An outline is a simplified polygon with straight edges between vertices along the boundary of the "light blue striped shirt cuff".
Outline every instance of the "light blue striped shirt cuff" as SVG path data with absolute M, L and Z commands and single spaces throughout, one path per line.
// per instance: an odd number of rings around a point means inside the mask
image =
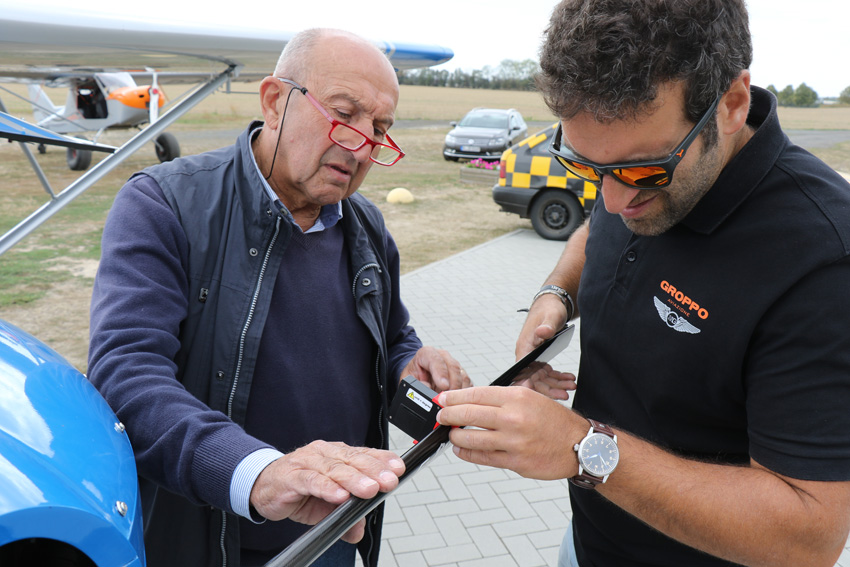
M 270 464 L 285 455 L 273 448 L 263 448 L 249 454 L 237 465 L 232 477 L 230 487 L 230 504 L 235 513 L 250 520 L 255 523 L 262 523 L 266 520 L 257 514 L 251 515 L 250 496 L 253 486 L 261 472 Z

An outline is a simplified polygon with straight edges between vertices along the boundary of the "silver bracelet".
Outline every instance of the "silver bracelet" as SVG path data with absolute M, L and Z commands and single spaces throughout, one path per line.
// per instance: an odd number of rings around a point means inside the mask
M 567 322 L 572 319 L 575 312 L 575 306 L 572 298 L 568 292 L 565 289 L 555 285 L 544 285 L 535 295 L 532 301 L 532 305 L 541 296 L 547 294 L 552 294 L 557 296 L 563 303 L 567 311 Z

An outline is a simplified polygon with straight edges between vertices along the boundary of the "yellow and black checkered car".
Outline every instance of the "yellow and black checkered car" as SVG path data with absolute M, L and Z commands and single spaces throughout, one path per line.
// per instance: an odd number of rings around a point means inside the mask
M 523 218 L 530 218 L 535 231 L 544 238 L 555 240 L 565 240 L 581 223 L 592 208 L 596 198 L 596 185 L 579 179 L 567 171 L 548 151 L 549 142 L 555 131 L 556 123 L 548 128 L 521 141 L 504 152 L 501 157 L 499 183 L 493 187 L 493 198 L 503 211 L 518 214 Z

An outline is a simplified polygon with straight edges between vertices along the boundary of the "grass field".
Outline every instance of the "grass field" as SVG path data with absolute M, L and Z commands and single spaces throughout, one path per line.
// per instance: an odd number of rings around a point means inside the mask
M 546 122 L 555 120 L 536 93 L 403 86 L 396 119 L 430 121 L 425 127 L 393 129 L 393 136 L 408 155 L 393 168 L 374 167 L 360 191 L 379 205 L 402 253 L 402 272 L 410 271 L 521 227 L 530 228 L 530 221 L 500 212 L 492 200 L 490 184 L 474 185 L 459 183 L 459 164 L 442 160 L 441 148 L 450 120 L 458 120 L 473 106 L 511 107 L 519 109 L 527 121 Z M 152 146 L 137 153 L 0 258 L 0 317 L 41 338 L 84 372 L 87 346 L 90 291 L 99 256 L 102 226 L 117 190 L 133 172 L 157 162 Z M 248 121 L 260 117 L 256 94 L 215 94 L 186 115 L 170 129 L 179 138 L 184 156 L 229 144 Z M 17 144 L 0 144 L 0 231 L 6 231 L 45 201 L 47 197 Z M 780 109 L 780 119 L 785 127 L 793 129 L 850 129 L 850 107 L 811 109 Z M 66 169 L 64 151 L 53 147 L 38 160 L 57 192 L 78 177 Z M 815 152 L 835 168 L 850 172 L 850 142 Z M 415 195 L 415 202 L 408 205 L 388 204 L 385 196 L 394 187 L 406 187 Z M 29 118 L 28 104 L 0 90 L 1 95 L 11 114 Z M 109 132 L 101 140 L 118 146 L 133 133 Z M 64 99 L 64 90 L 49 93 L 56 103 Z M 239 90 L 256 92 L 256 85 L 238 85 Z M 25 91 L 18 86 L 11 89 L 22 95 Z

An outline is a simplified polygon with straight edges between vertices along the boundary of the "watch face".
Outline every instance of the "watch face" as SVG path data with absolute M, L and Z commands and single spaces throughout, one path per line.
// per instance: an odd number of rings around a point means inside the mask
M 580 463 L 585 472 L 594 476 L 600 477 L 604 477 L 612 472 L 616 467 L 619 457 L 619 451 L 616 443 L 612 438 L 607 435 L 599 433 L 595 433 L 585 438 L 581 443 L 579 447 L 578 456 Z

